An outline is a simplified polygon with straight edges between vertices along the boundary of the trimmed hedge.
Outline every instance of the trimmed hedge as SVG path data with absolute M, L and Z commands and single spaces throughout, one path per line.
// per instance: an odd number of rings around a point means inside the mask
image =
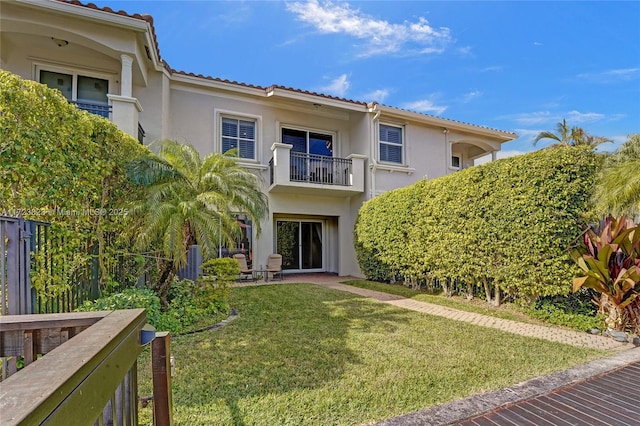
M 388 271 L 403 276 L 407 282 L 420 283 L 435 279 L 447 290 L 453 282 L 464 283 L 471 287 L 484 287 L 489 299 L 489 288 L 494 289 L 494 297 L 499 301 L 501 292 L 529 301 L 538 297 L 569 293 L 576 269 L 566 249 L 583 229 L 601 159 L 587 147 L 563 147 L 543 150 L 486 164 L 437 179 L 421 181 L 411 186 L 388 192 L 365 203 L 360 211 L 354 232 L 356 249 L 362 270 L 370 280 L 385 276 L 375 271 Z

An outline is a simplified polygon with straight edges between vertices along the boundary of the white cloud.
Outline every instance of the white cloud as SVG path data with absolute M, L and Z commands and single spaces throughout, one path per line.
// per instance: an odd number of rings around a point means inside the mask
M 327 34 L 344 34 L 364 41 L 364 49 L 359 56 L 369 56 L 402 51 L 403 54 L 412 53 L 430 54 L 442 52 L 447 44 L 451 42 L 450 30 L 445 27 L 433 28 L 425 18 L 420 17 L 417 22 L 410 22 L 406 21 L 400 24 L 391 23 L 385 20 L 378 20 L 363 13 L 358 9 L 352 9 L 349 3 L 333 3 L 328 1 L 321 3 L 317 0 L 313 0 L 306 2 L 295 2 L 286 4 L 287 10 L 297 15 L 300 20 L 309 24 L 316 28 L 319 32 Z
M 585 79 L 594 82 L 606 83 L 610 83 L 620 81 L 628 81 L 633 80 L 640 77 L 640 68 L 625 68 L 623 69 L 614 69 L 593 73 L 582 73 L 577 75 L 578 78 Z
M 462 56 L 473 56 L 471 46 L 464 46 L 457 49 L 456 50 L 457 53 Z
M 469 92 L 464 95 L 463 96 L 461 100 L 463 103 L 467 103 L 481 96 L 483 92 L 476 90 Z
M 419 100 L 411 103 L 407 103 L 402 107 L 408 110 L 425 113 L 430 113 L 436 115 L 440 115 L 449 107 L 445 106 L 440 106 L 436 105 L 430 100 Z
M 502 71 L 504 67 L 500 66 L 489 66 L 481 69 L 480 68 L 480 72 L 493 72 Z
M 378 89 L 363 95 L 363 98 L 368 101 L 376 101 L 380 103 L 383 103 L 385 98 L 389 95 L 389 90 L 387 89 Z
M 349 83 L 347 74 L 343 74 L 331 81 L 329 85 L 322 87 L 322 92 L 333 95 L 341 97 L 345 96 L 350 86 L 350 81 Z
M 542 46 L 543 44 L 543 43 L 535 41 L 533 43 L 534 46 Z
M 540 112 L 523 113 L 507 115 L 498 118 L 503 119 L 512 120 L 521 125 L 536 125 L 545 123 L 552 122 L 556 119 L 556 115 L 548 111 L 538 111 Z
M 604 114 L 596 113 L 582 113 L 574 110 L 567 113 L 566 116 L 567 122 L 571 125 L 575 124 L 590 123 L 601 120 L 606 117 Z
M 606 118 L 604 114 L 592 112 L 583 113 L 575 110 L 565 112 L 560 112 L 540 111 L 507 115 L 499 117 L 501 119 L 512 120 L 521 125 L 530 126 L 548 124 L 554 124 L 566 119 L 568 124 L 571 126 L 600 121 Z

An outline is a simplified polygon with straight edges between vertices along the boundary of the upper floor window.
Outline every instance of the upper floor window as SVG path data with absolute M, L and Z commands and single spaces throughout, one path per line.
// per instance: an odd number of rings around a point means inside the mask
M 109 93 L 109 81 L 105 79 L 82 75 L 75 73 L 58 72 L 47 70 L 39 70 L 39 82 L 53 89 L 58 89 L 69 101 L 74 103 L 81 109 L 106 117 L 109 115 L 109 111 L 107 94 Z
M 282 128 L 282 143 L 293 145 L 291 151 L 300 153 L 327 156 L 333 156 L 333 135 L 324 133 L 288 128 Z
M 461 167 L 461 157 L 458 155 L 452 155 L 451 160 L 451 166 L 454 168 L 460 169 Z
M 403 128 L 388 125 L 380 124 L 379 129 L 379 147 L 380 161 L 402 164 L 403 162 Z
M 256 160 L 256 121 L 238 119 L 226 117 L 221 117 L 221 144 L 223 153 L 233 148 L 237 148 L 239 157 L 245 159 Z

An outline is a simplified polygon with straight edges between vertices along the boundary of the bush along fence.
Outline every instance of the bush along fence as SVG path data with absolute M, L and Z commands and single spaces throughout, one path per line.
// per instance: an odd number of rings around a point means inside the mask
M 365 203 L 359 213 L 354 232 L 356 251 L 360 265 L 367 278 L 386 282 L 400 275 L 408 284 L 438 284 L 450 295 L 453 291 L 452 285 L 470 291 L 482 291 L 490 304 L 497 305 L 505 295 L 529 301 L 542 297 L 569 293 L 577 269 L 568 252 L 568 247 L 590 219 L 586 214 L 601 159 L 588 148 L 578 147 L 559 147 L 501 160 L 468 169 L 437 179 L 420 181 L 411 186 L 388 192 Z

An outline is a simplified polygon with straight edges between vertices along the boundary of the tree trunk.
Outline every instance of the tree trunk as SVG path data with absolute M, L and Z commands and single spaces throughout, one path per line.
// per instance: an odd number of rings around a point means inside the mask
M 482 279 L 483 286 L 485 291 L 485 296 L 488 304 L 491 305 L 491 289 L 489 285 L 489 283 L 486 276 L 483 276 Z
M 163 309 L 166 309 L 168 306 L 168 294 L 172 283 L 176 273 L 175 263 L 167 259 L 162 261 L 161 272 L 157 281 L 154 285 L 154 290 L 160 299 L 161 304 Z
M 449 278 L 447 278 L 443 280 L 441 284 L 445 295 L 445 297 L 450 297 L 452 296 L 452 292 L 449 280 Z
M 499 286 L 497 282 L 495 285 L 494 292 L 494 296 L 495 298 L 492 304 L 493 307 L 499 307 L 501 303 L 501 291 Z
M 469 277 L 469 281 L 467 283 L 467 294 L 466 296 L 467 300 L 473 300 L 474 296 L 474 289 L 475 283 L 473 279 Z
M 631 304 L 626 307 L 627 316 L 628 316 L 630 324 L 633 330 L 636 335 L 640 335 L 640 301 L 636 298 Z
M 612 301 L 610 297 L 605 294 L 601 294 L 598 305 L 599 307 L 598 313 L 606 316 L 605 320 L 605 324 L 608 328 L 613 330 L 624 331 L 628 322 L 627 313 Z

